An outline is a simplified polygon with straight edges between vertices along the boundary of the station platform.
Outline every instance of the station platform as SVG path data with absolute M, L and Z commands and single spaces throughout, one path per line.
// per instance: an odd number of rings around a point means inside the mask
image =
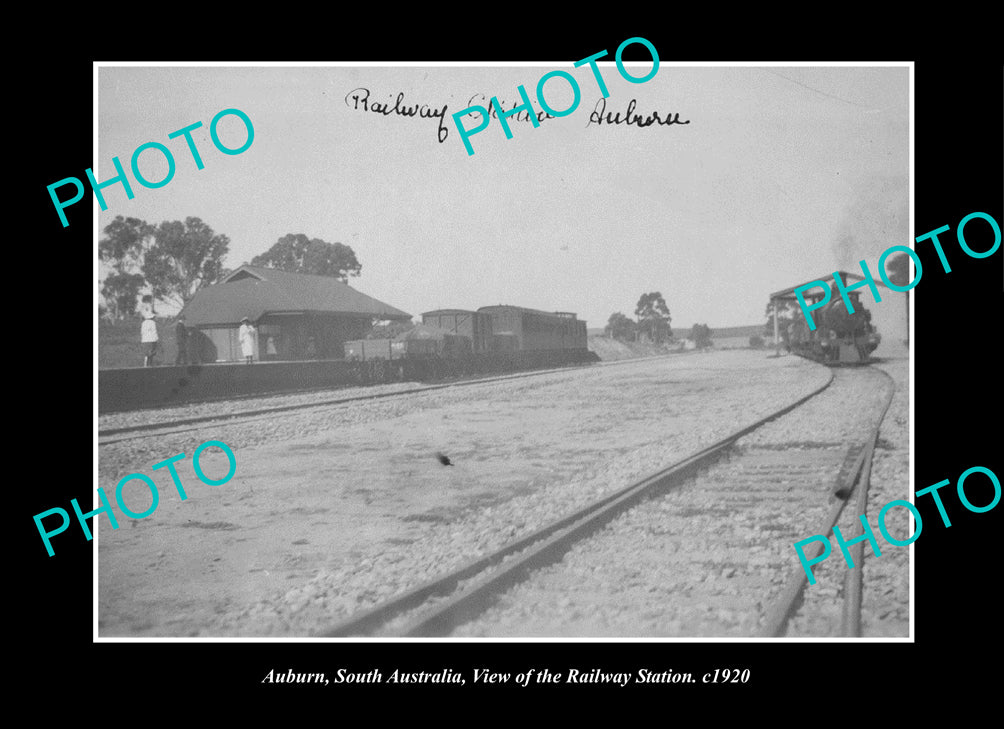
M 596 361 L 599 357 L 587 350 L 496 353 L 492 355 L 476 355 L 464 360 L 371 360 L 256 361 L 252 364 L 230 362 L 222 363 L 107 369 L 98 371 L 98 413 L 115 412 L 266 394 L 380 384 L 402 381 L 437 381 L 444 378 L 482 375 L 568 365 Z

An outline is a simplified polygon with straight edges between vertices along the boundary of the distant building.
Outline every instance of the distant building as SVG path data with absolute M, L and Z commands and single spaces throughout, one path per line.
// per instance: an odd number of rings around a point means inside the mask
M 344 356 L 344 342 L 364 337 L 375 320 L 410 321 L 409 314 L 364 294 L 331 277 L 291 273 L 267 268 L 242 266 L 218 284 L 201 289 L 182 310 L 189 328 L 197 330 L 194 348 L 200 362 L 243 361 L 238 333 L 242 318 L 247 317 L 256 325 L 258 345 L 255 360 L 265 357 L 269 339 L 271 343 L 268 358 L 281 360 L 340 359 Z

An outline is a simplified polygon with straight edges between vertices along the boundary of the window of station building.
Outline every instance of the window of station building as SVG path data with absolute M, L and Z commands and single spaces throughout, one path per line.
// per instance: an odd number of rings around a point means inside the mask
M 265 359 L 279 359 L 285 352 L 281 336 L 281 327 L 276 324 L 262 324 L 257 329 L 257 333 L 259 356 Z

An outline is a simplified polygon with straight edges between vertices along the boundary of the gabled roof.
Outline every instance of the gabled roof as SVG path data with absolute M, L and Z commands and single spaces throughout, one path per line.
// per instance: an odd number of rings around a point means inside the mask
M 818 281 L 825 283 L 828 287 L 832 287 L 835 283 L 833 272 L 824 276 L 819 277 L 780 291 L 770 294 L 770 299 L 781 299 L 796 300 L 794 293 L 795 289 L 799 288 L 804 285 Z M 851 273 L 844 271 L 838 271 L 841 279 L 845 284 L 851 282 L 864 281 L 864 275 Z M 874 282 L 878 285 L 887 288 L 880 279 Z M 807 290 L 805 294 L 810 296 L 811 290 Z
M 262 267 L 242 266 L 224 279 L 221 283 L 199 290 L 183 310 L 188 325 L 237 324 L 246 316 L 253 320 L 270 313 L 320 313 L 371 317 L 392 320 L 411 320 L 411 315 L 362 293 L 331 277 L 292 273 Z

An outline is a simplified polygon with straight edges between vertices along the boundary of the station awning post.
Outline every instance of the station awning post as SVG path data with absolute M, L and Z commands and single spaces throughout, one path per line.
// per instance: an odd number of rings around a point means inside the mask
M 775 350 L 776 356 L 779 356 L 779 334 L 778 311 L 777 299 L 776 298 L 772 300 L 773 306 L 773 320 L 774 328 Z

